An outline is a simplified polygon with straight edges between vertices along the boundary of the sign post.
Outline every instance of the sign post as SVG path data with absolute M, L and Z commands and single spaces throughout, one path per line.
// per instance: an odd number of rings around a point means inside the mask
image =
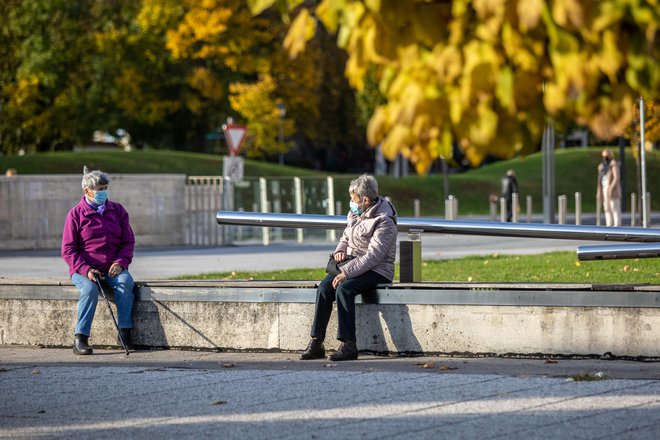
M 232 119 L 228 117 L 227 122 L 222 127 L 229 150 L 230 155 L 223 158 L 223 177 L 225 182 L 224 189 L 224 201 L 223 205 L 225 210 L 233 211 L 234 191 L 234 183 L 243 180 L 244 168 L 243 158 L 237 155 L 245 138 L 248 129 L 244 126 L 234 124 Z M 228 234 L 226 228 L 223 234 L 223 239 L 224 243 L 228 243 Z
M 243 158 L 237 155 L 237 154 L 245 138 L 247 131 L 246 127 L 234 124 L 230 121 L 222 127 L 230 152 L 230 156 L 225 156 L 223 162 L 223 173 L 224 179 L 233 182 L 241 181 L 243 177 Z

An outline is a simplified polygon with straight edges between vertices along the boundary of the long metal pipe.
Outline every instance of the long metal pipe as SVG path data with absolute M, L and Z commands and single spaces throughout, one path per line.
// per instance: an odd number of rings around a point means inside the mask
M 614 241 L 631 242 L 660 242 L 660 229 L 644 228 L 602 227 L 597 226 L 542 224 L 501 223 L 482 221 L 454 221 L 400 217 L 397 224 L 399 231 L 404 232 L 414 229 L 430 233 L 462 234 L 467 235 L 500 236 L 534 238 Z M 302 228 L 313 229 L 343 229 L 346 225 L 346 217 L 309 214 L 263 213 L 252 212 L 219 211 L 216 216 L 217 224 L 238 225 L 246 225 L 268 227 Z
M 604 260 L 616 259 L 637 258 L 656 258 L 660 257 L 660 243 L 636 243 L 622 245 L 618 244 L 598 245 L 578 246 L 577 251 L 577 256 L 579 261 Z

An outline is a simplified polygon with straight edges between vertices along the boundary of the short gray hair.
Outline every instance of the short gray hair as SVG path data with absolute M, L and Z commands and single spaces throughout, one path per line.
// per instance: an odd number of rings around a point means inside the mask
M 351 182 L 349 188 L 349 194 L 356 194 L 359 198 L 367 197 L 371 200 L 375 200 L 378 196 L 378 184 L 376 179 L 372 176 L 367 174 L 363 174 Z
M 88 172 L 85 166 L 85 171 L 82 180 L 82 188 L 92 190 L 98 186 L 102 186 L 110 184 L 110 180 L 107 174 L 99 170 L 95 170 Z

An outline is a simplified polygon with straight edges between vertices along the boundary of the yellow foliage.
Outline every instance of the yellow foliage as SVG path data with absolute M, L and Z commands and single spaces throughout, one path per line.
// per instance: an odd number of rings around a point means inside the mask
M 314 13 L 332 31 L 337 31 L 337 44 L 348 52 L 346 75 L 353 87 L 361 88 L 368 66 L 375 64 L 382 67 L 380 87 L 388 102 L 376 110 L 368 126 L 368 139 L 371 144 L 382 143 L 387 158 L 402 154 L 411 158 L 419 172 L 426 170 L 431 160 L 450 151 L 451 141 L 456 140 L 471 162 L 476 164 L 489 154 L 508 156 L 533 151 L 539 143 L 548 115 L 562 122 L 575 121 L 588 127 L 603 140 L 621 134 L 631 121 L 634 101 L 641 93 L 648 99 L 660 98 L 658 27 L 660 11 L 656 2 L 631 2 L 615 0 L 455 0 L 450 3 L 415 0 L 408 2 L 368 0 L 323 0 L 317 8 L 304 8 L 288 33 L 290 53 L 301 53 Z
M 314 34 L 316 26 L 314 19 L 310 15 L 308 9 L 303 9 L 294 20 L 288 33 L 284 40 L 284 46 L 289 52 L 291 57 L 294 58 L 304 49 L 307 42 Z

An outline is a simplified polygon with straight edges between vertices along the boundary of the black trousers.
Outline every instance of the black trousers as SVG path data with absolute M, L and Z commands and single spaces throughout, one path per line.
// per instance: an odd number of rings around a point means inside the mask
M 355 297 L 373 290 L 376 285 L 391 282 L 387 278 L 373 271 L 369 271 L 354 278 L 348 279 L 341 283 L 336 290 L 332 287 L 333 275 L 328 275 L 320 284 L 317 291 L 315 314 L 311 333 L 312 337 L 324 340 L 328 323 L 333 309 L 333 302 L 337 300 L 338 318 L 338 328 L 337 339 L 341 341 L 356 341 L 355 304 Z

